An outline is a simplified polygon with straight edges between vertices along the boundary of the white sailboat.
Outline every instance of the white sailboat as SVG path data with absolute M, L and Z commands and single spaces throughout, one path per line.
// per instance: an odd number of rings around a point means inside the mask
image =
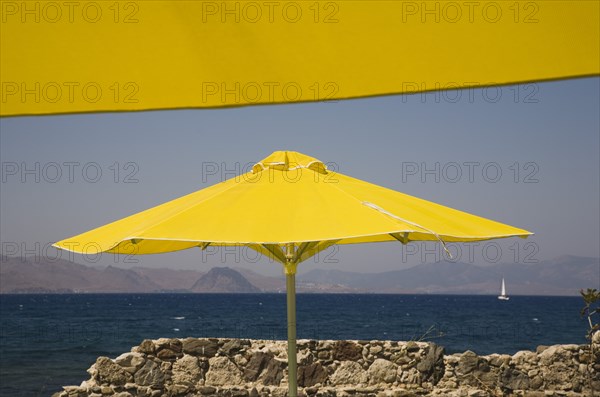
M 508 300 L 510 299 L 506 294 L 506 290 L 504 277 L 502 280 L 501 293 L 498 297 L 499 300 Z

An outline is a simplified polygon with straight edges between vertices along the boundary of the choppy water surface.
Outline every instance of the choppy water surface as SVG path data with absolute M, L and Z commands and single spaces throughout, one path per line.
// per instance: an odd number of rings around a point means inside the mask
M 78 384 L 89 377 L 86 371 L 99 355 L 114 357 L 140 343 L 143 339 L 165 337 L 224 337 L 274 339 L 287 339 L 285 294 L 68 294 L 64 295 L 0 295 L 0 396 L 49 396 L 63 385 Z M 582 300 L 577 297 L 513 297 L 506 303 L 490 296 L 307 294 L 297 296 L 298 338 L 333 339 L 379 339 L 404 340 L 428 338 L 445 347 L 449 353 L 470 349 L 480 354 L 499 353 L 513 353 L 519 350 L 532 349 L 541 344 L 585 343 L 586 323 L 578 316 Z

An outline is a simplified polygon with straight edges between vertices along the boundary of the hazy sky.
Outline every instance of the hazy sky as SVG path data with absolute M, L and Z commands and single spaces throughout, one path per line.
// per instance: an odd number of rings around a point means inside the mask
M 2 176 L 0 197 L 2 253 L 15 255 L 36 254 L 60 255 L 49 244 L 210 185 L 263 158 L 275 150 L 296 150 L 329 163 L 339 172 L 537 233 L 528 240 L 512 239 L 472 246 L 454 246 L 462 261 L 483 264 L 497 262 L 531 262 L 568 254 L 599 257 L 600 234 L 599 193 L 600 171 L 600 78 L 590 78 L 477 90 L 384 97 L 335 102 L 222 109 L 10 118 L 0 119 Z M 336 248 L 301 265 L 300 272 L 317 267 L 373 272 L 396 269 L 437 259 L 436 244 L 415 244 L 407 248 L 398 243 L 389 243 Z M 63 252 L 62 257 L 84 263 L 207 269 L 216 265 L 247 267 L 266 274 L 281 274 L 280 265 L 257 260 L 249 250 L 201 252 L 195 249 L 178 253 L 131 258 L 104 255 L 97 261 Z

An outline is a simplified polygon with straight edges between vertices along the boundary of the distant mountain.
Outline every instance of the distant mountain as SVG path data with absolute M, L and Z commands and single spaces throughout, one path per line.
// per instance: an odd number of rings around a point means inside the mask
M 242 293 L 254 293 L 261 292 L 261 290 L 252 284 L 239 272 L 228 267 L 214 267 L 207 273 L 199 278 L 196 283 L 189 289 L 194 292 L 213 293 L 225 293 L 229 292 Z
M 413 292 L 417 290 L 425 291 L 431 287 L 447 287 L 458 286 L 491 279 L 490 275 L 486 268 L 462 263 L 439 262 L 422 264 L 411 268 L 400 270 L 377 273 L 368 273 L 348 272 L 337 270 L 327 270 L 315 269 L 297 278 L 304 282 L 315 282 L 340 284 L 359 289 L 364 289 L 369 291 L 394 292 L 404 291 Z
M 286 287 L 286 282 L 282 271 L 282 275 L 278 277 L 266 276 L 252 270 L 244 268 L 235 268 L 236 271 L 240 273 L 252 284 L 263 291 L 274 292 L 284 292 Z
M 3 257 L 0 263 L 0 292 L 6 293 L 81 292 L 140 292 L 157 291 L 161 289 L 159 285 L 146 276 L 138 274 L 132 270 L 118 268 L 110 266 L 103 269 L 90 267 L 64 260 L 40 260 Z
M 574 256 L 564 256 L 533 264 L 499 264 L 480 266 L 464 263 L 443 262 L 422 264 L 411 268 L 379 273 L 364 273 L 317 269 L 298 275 L 296 288 L 299 293 L 404 293 L 498 294 L 502 277 L 506 279 L 508 295 L 577 295 L 581 288 L 600 288 L 600 259 Z M 160 269 L 137 267 L 126 269 L 110 266 L 105 268 L 86 266 L 64 260 L 30 259 L 0 257 L 0 293 L 133 292 L 285 292 L 285 279 L 283 275 L 276 277 L 266 276 L 248 269 L 214 268 L 207 273 L 191 270 Z
M 161 290 L 166 291 L 171 291 L 175 292 L 182 291 L 186 291 L 190 289 L 198 279 L 201 276 L 205 273 L 194 270 L 183 270 L 160 268 L 153 268 L 135 267 L 130 269 L 142 277 L 148 278 L 158 285 Z
M 305 282 L 339 284 L 358 290 L 387 293 L 453 293 L 476 294 L 499 294 L 501 277 L 505 277 L 509 295 L 577 295 L 581 288 L 600 288 L 600 259 L 574 256 L 565 256 L 554 259 L 531 264 L 498 264 L 484 267 L 471 264 L 450 262 L 426 263 L 407 269 L 378 273 L 363 273 L 332 270 L 315 269 L 298 276 L 298 280 Z

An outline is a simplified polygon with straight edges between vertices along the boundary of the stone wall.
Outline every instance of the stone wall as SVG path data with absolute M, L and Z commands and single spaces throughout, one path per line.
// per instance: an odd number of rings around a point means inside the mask
M 543 397 L 550 396 L 591 396 L 588 366 L 589 361 L 595 389 L 600 391 L 600 354 L 591 360 L 587 345 L 558 345 L 538 348 L 536 352 L 522 351 L 512 355 L 499 355 L 479 356 L 470 351 L 460 354 L 444 355 L 444 349 L 436 344 L 421 342 L 298 340 L 298 381 L 301 395 L 312 397 L 376 397 L 445 396 L 452 397 L 517 396 Z M 87 372 L 92 376 L 79 386 L 67 386 L 53 397 L 97 397 L 106 396 L 123 397 L 196 396 L 259 397 L 287 395 L 287 346 L 285 341 L 186 338 L 147 340 L 116 358 L 99 357 L 96 362 Z M 600 351 L 600 343 L 595 350 Z

